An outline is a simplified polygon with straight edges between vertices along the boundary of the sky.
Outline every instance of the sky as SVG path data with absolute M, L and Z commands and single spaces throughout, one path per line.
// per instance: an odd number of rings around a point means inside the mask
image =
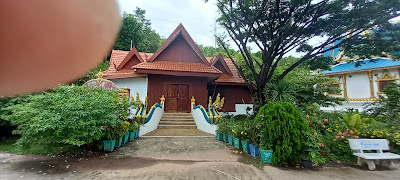
M 217 8 L 214 0 L 211 0 L 205 4 L 204 0 L 117 0 L 122 15 L 122 12 L 132 13 L 137 7 L 146 10 L 145 17 L 151 21 L 151 25 L 154 30 L 161 35 L 161 37 L 167 38 L 181 22 L 193 39 L 198 44 L 209 46 L 214 46 L 214 40 L 213 36 L 216 23 L 214 22 L 218 16 Z M 222 29 L 218 29 L 217 33 L 224 30 Z

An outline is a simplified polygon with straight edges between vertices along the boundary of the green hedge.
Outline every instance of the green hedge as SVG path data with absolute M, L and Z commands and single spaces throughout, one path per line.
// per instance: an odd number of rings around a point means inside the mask
M 28 96 L 25 102 L 8 107 L 6 108 L 13 113 L 3 117 L 19 127 L 13 132 L 21 136 L 17 143 L 25 149 L 29 149 L 34 144 L 40 144 L 46 147 L 50 150 L 54 147 L 60 145 L 67 145 L 80 146 L 86 144 L 90 144 L 101 139 L 104 135 L 104 127 L 119 127 L 123 122 L 118 116 L 118 112 L 125 108 L 121 103 L 115 101 L 117 95 L 117 91 L 109 91 L 98 88 L 75 86 L 61 86 L 54 89 L 50 92 L 46 92 Z

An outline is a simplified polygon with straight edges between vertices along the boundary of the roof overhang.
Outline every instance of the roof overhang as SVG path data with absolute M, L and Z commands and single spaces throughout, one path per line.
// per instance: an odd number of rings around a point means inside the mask
M 190 72 L 178 71 L 162 70 L 144 69 L 135 69 L 135 72 L 138 73 L 155 74 L 171 75 L 176 76 L 189 76 L 202 77 L 206 77 L 219 78 L 221 75 L 221 73 L 213 73 L 195 72 Z
M 389 66 L 376 68 L 364 69 L 359 70 L 345 71 L 338 72 L 332 73 L 323 73 L 328 76 L 342 74 L 354 73 L 361 72 L 365 72 L 377 70 L 390 69 L 400 68 L 400 65 L 396 65 L 398 66 Z
M 147 74 L 143 74 L 132 72 L 134 73 L 128 73 L 112 74 L 104 74 L 103 77 L 105 79 L 111 80 L 114 79 L 121 79 L 134 78 L 138 78 L 147 77 Z

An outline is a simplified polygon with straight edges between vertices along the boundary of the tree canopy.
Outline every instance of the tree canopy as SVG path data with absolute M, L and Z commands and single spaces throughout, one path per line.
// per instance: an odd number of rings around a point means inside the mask
M 134 12 L 134 14 L 129 14 L 124 12 L 122 16 L 122 25 L 115 44 L 113 49 L 119 50 L 123 50 L 128 51 L 131 49 L 131 45 L 136 47 L 137 50 L 141 52 L 154 52 L 158 49 L 161 44 L 160 41 L 160 35 L 151 28 L 151 21 L 145 18 L 145 10 L 138 8 Z
M 396 0 L 373 0 L 369 1 L 361 0 L 343 0 L 339 1 L 329 0 L 314 1 L 310 0 L 296 0 L 286 1 L 274 0 L 270 1 L 264 0 L 217 0 L 217 6 L 219 10 L 220 16 L 217 21 L 225 28 L 228 35 L 237 46 L 246 66 L 250 69 L 251 74 L 254 79 L 244 78 L 247 84 L 253 97 L 256 110 L 265 103 L 267 98 L 264 89 L 266 85 L 271 79 L 284 55 L 295 49 L 299 52 L 304 53 L 304 56 L 280 73 L 278 80 L 283 79 L 288 73 L 301 64 L 307 61 L 332 61 L 321 56 L 323 53 L 338 47 L 346 48 L 350 50 L 359 45 L 361 37 L 359 35 L 367 30 L 379 28 L 383 30 L 388 27 L 395 28 L 390 24 L 389 20 L 395 17 L 399 16 L 400 2 Z M 257 61 L 250 48 L 251 44 L 255 45 L 261 53 L 261 59 Z M 310 44 L 310 38 L 323 37 L 321 42 L 314 45 Z M 219 42 L 229 55 L 225 43 L 222 38 L 218 38 Z M 233 62 L 238 68 L 240 74 L 244 77 L 243 69 Z M 362 41 L 371 45 L 371 40 L 378 40 L 382 41 L 382 38 Z M 326 48 L 326 46 L 339 41 L 336 45 Z M 376 52 L 386 47 L 376 47 Z

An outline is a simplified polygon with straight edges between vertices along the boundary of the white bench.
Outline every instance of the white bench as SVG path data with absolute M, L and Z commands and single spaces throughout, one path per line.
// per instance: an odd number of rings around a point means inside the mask
M 354 151 L 357 151 L 352 154 L 358 157 L 357 164 L 361 166 L 362 166 L 364 162 L 368 164 L 368 168 L 371 170 L 375 170 L 375 163 L 378 163 L 379 165 L 383 165 L 383 163 L 387 163 L 387 165 L 391 170 L 394 166 L 393 159 L 400 159 L 400 155 L 394 153 L 386 152 L 382 152 L 385 150 L 389 150 L 389 141 L 385 139 L 349 139 L 350 148 Z M 366 150 L 372 151 L 376 151 L 376 153 L 365 153 Z

